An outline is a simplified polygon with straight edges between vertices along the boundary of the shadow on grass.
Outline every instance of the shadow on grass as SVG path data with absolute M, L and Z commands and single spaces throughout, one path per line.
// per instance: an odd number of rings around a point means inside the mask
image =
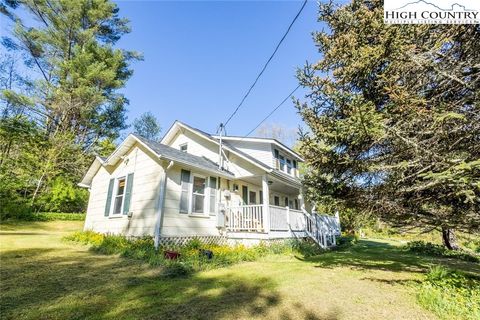
M 209 319 L 259 316 L 266 315 L 270 309 L 278 306 L 281 300 L 273 282 L 268 278 L 260 276 L 250 279 L 226 270 L 218 273 L 201 273 L 185 278 L 168 279 L 160 276 L 160 271 L 135 261 L 65 249 L 61 250 L 47 248 L 41 249 L 11 250 L 0 254 L 0 313 L 3 319 L 123 319 Z M 336 319 L 331 315 L 320 317 L 299 306 L 291 318 L 318 319 Z M 284 312 L 284 319 L 290 319 L 290 312 Z
M 338 251 L 334 251 L 308 258 L 300 259 L 309 262 L 317 263 L 314 267 L 321 268 L 332 268 L 344 266 L 364 270 L 379 270 L 397 272 L 409 272 L 422 273 L 428 271 L 430 266 L 440 264 L 455 269 L 461 270 L 475 274 L 480 274 L 480 269 L 478 264 L 465 262 L 457 259 L 445 258 L 438 258 L 416 255 L 407 251 L 401 247 L 392 245 L 386 242 L 366 240 L 361 240 L 355 245 L 345 250 Z

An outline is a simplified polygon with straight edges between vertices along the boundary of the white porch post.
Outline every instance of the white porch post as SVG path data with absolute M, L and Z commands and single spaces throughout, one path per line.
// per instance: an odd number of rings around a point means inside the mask
M 263 209 L 263 222 L 264 232 L 269 233 L 270 231 L 270 222 L 269 201 L 269 192 L 268 177 L 267 173 L 262 176 L 262 182 L 263 206 L 262 211 Z

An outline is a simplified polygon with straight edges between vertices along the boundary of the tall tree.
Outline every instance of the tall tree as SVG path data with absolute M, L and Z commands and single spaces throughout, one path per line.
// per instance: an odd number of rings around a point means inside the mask
M 480 228 L 480 94 L 480 25 L 387 25 L 383 23 L 383 3 L 379 0 L 356 0 L 345 6 L 321 4 L 319 18 L 330 27 L 313 35 L 322 57 L 317 63 L 307 65 L 297 73 L 301 84 L 310 89 L 307 103 L 297 102 L 298 110 L 310 130 L 302 134 L 301 151 L 309 165 L 304 179 L 312 199 L 322 201 L 375 213 L 396 226 L 442 230 L 446 247 L 454 248 L 453 230 L 478 232 Z
M 145 112 L 139 117 L 134 120 L 133 125 L 134 129 L 134 133 L 135 133 L 145 138 L 152 140 L 160 140 L 161 127 L 157 118 L 150 112 Z
M 0 6 L 0 12 L 11 21 L 11 35 L 2 40 L 7 49 L 21 52 L 25 57 L 26 66 L 35 71 L 37 75 L 33 80 L 33 90 L 28 93 L 13 89 L 2 90 L 2 98 L 11 107 L 27 110 L 26 115 L 42 131 L 47 142 L 42 151 L 42 167 L 31 174 L 36 183 L 31 195 L 33 201 L 41 190 L 58 175 L 66 176 L 74 181 L 80 177 L 89 161 L 92 152 L 102 140 L 118 138 L 119 131 L 125 128 L 125 109 L 128 102 L 124 95 L 119 92 L 131 75 L 130 62 L 141 57 L 136 52 L 123 50 L 114 45 L 124 34 L 129 32 L 128 21 L 120 17 L 117 5 L 107 0 L 4 0 Z

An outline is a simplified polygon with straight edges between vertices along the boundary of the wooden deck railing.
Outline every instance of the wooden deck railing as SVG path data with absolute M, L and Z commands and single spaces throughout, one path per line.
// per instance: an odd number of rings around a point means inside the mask
M 226 208 L 226 219 L 225 223 L 227 230 L 235 232 L 265 232 L 264 223 L 264 214 L 268 221 L 271 232 L 291 232 L 292 236 L 297 232 L 304 232 L 305 235 L 310 237 L 323 247 L 335 246 L 335 237 L 340 235 L 340 224 L 337 217 L 327 215 L 311 214 L 304 210 L 296 210 L 286 207 L 274 206 L 272 205 L 268 206 L 268 212 L 264 212 L 264 205 L 244 205 L 240 206 Z
M 244 206 L 229 207 L 226 211 L 226 226 L 228 230 L 233 231 L 249 231 L 262 232 L 264 231 L 263 220 L 263 205 L 242 205 Z

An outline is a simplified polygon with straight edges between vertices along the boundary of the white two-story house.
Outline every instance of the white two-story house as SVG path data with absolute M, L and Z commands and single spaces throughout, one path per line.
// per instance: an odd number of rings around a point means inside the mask
M 300 155 L 276 140 L 263 138 L 217 137 L 176 121 L 160 142 L 151 141 L 131 133 L 108 158 L 96 158 L 79 184 L 90 189 L 90 195 L 84 229 L 104 233 L 121 234 L 127 236 L 154 236 L 158 245 L 161 241 L 194 237 L 204 238 L 221 237 L 234 241 L 249 243 L 272 239 L 310 236 L 323 246 L 334 245 L 334 236 L 339 233 L 338 217 L 324 216 L 308 213 L 303 202 L 301 182 L 299 178 L 299 164 L 303 161 Z

